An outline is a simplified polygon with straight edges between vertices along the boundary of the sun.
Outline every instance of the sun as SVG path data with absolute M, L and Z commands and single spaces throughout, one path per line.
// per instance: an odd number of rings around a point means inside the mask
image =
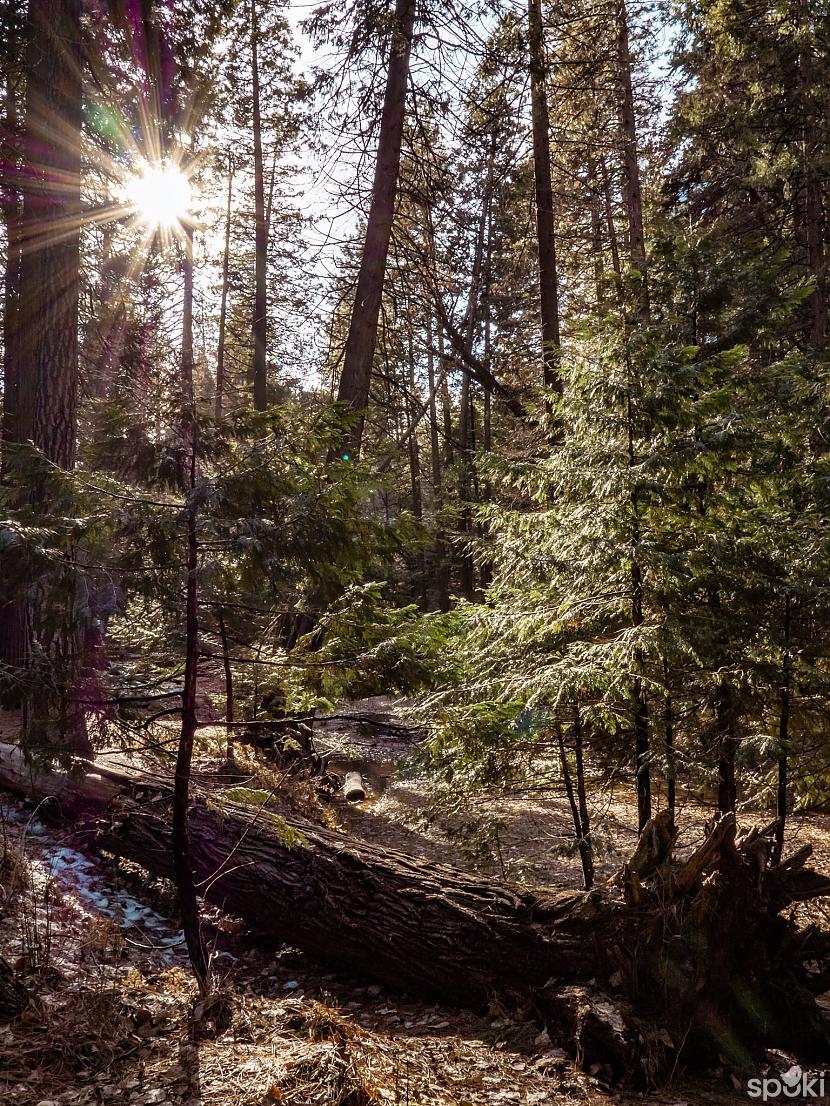
M 141 221 L 149 227 L 172 230 L 178 227 L 189 215 L 192 199 L 190 183 L 184 173 L 174 164 L 162 162 L 156 164 L 146 163 L 125 182 L 125 198 L 129 207 Z

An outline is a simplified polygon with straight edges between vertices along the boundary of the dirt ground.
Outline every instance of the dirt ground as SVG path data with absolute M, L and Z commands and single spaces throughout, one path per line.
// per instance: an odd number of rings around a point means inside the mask
M 264 947 L 237 922 L 208 907 L 204 922 L 229 1010 L 194 1011 L 195 997 L 169 886 L 130 870 L 92 862 L 77 846 L 72 830 L 48 828 L 18 802 L 0 795 L 0 953 L 20 967 L 37 1000 L 18 1022 L 0 1025 L 0 1105 L 5 1106 L 90 1106 L 94 1103 L 199 1106 L 382 1106 L 416 1106 L 643 1102 L 642 1095 L 621 1095 L 576 1068 L 537 1025 L 495 1005 L 485 1017 L 431 1005 L 332 972 L 293 949 Z M 484 851 L 461 819 L 432 818 L 429 784 L 414 768 L 395 770 L 407 741 L 346 723 L 323 737 L 335 767 L 359 767 L 367 786 L 367 801 L 350 805 L 339 797 L 325 807 L 301 786 L 283 797 L 286 804 L 364 838 L 414 855 L 538 884 L 580 886 L 580 868 L 570 844 L 569 813 L 563 796 L 543 793 L 486 799 L 478 805 L 490 831 Z M 634 842 L 634 810 L 626 794 L 592 790 L 591 807 L 599 841 L 598 877 L 611 876 Z M 670 1087 L 647 1097 L 656 1106 L 751 1101 L 723 1072 L 690 1083 L 679 1074 Z M 812 840 L 820 867 L 830 870 L 830 817 L 793 818 L 790 846 Z M 711 812 L 691 797 L 682 803 L 683 844 L 693 845 Z M 206 747 L 198 766 L 197 779 L 206 786 L 223 783 L 219 762 Z M 792 1058 L 769 1056 L 772 1071 L 786 1070 Z

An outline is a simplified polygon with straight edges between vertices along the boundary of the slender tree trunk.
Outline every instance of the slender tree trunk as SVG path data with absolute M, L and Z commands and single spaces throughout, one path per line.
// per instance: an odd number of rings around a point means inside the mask
M 736 769 L 736 759 L 739 743 L 736 730 L 735 707 L 733 689 L 728 680 L 723 680 L 717 688 L 714 705 L 718 785 L 718 809 L 721 814 L 736 812 L 738 791 Z M 721 599 L 719 590 L 715 587 L 709 587 L 707 601 L 715 625 L 720 618 Z M 700 513 L 705 513 L 705 501 L 702 497 L 707 493 L 703 489 L 699 494 L 701 498 Z
M 629 384 L 626 399 L 626 416 L 628 459 L 631 482 L 630 595 L 632 627 L 637 628 L 644 623 L 644 586 L 643 573 L 638 554 L 640 534 L 639 498 L 634 472 L 637 462 L 635 442 L 634 413 L 631 394 L 634 370 L 629 349 L 629 323 L 625 313 L 624 292 L 616 231 L 611 203 L 610 187 L 604 163 L 601 162 L 607 221 L 616 281 L 621 324 L 625 338 L 624 357 Z M 643 678 L 644 656 L 642 649 L 638 647 L 634 652 L 635 675 L 632 684 L 632 710 L 635 752 L 635 770 L 639 829 L 643 828 L 651 816 L 650 741 L 650 724 L 647 687 Z
M 610 181 L 605 159 L 601 157 L 599 163 L 604 203 L 605 215 L 614 275 L 620 300 L 622 300 L 623 291 L 622 286 L 622 269 L 620 257 L 618 237 L 614 217 Z
M 234 762 L 234 753 L 233 727 L 234 719 L 234 685 L 227 630 L 224 614 L 224 609 L 220 604 L 217 615 L 222 651 L 222 655 L 225 685 L 225 720 L 227 728 L 227 740 L 226 757 L 229 764 Z
M 557 737 L 563 782 L 571 813 L 575 837 L 580 855 L 583 871 L 583 879 L 586 890 L 591 888 L 593 881 L 593 862 L 590 853 L 590 845 L 582 821 L 580 808 L 575 791 L 561 725 L 557 729 Z
M 436 523 L 436 532 L 434 544 L 436 598 L 439 609 L 443 611 L 449 610 L 449 581 L 446 544 L 441 515 L 443 507 L 443 475 L 440 443 L 437 398 L 438 387 L 435 376 L 435 362 L 433 349 L 434 337 L 433 317 L 430 311 L 427 323 L 427 366 L 429 390 L 430 450 L 433 497 L 433 507 Z M 442 363 L 440 370 L 445 376 L 445 367 Z
M 226 385 L 225 374 L 225 357 L 229 271 L 232 194 L 234 171 L 233 157 L 229 154 L 228 163 L 228 183 L 222 273 L 217 360 L 215 402 L 214 412 L 217 420 L 222 418 L 224 393 Z
M 273 148 L 269 182 L 268 196 L 265 219 L 266 223 L 266 229 L 269 240 L 272 225 L 273 205 L 275 190 L 276 168 L 278 153 L 278 144 L 275 140 Z
M 541 0 L 528 0 L 528 31 L 531 86 L 533 147 L 539 275 L 539 289 L 544 372 L 543 381 L 546 386 L 561 391 L 561 382 L 559 368 L 560 346 L 559 293 L 554 222 L 554 208 L 551 169 L 549 113 L 546 86 L 546 67 Z
M 738 743 L 734 730 L 732 695 L 731 689 L 727 684 L 719 689 L 716 704 L 716 719 L 718 743 L 717 747 L 718 765 L 718 808 L 721 815 L 736 811 L 737 805 L 737 790 L 736 759 Z
M 415 357 L 413 335 L 413 327 L 410 316 L 407 327 L 407 375 L 405 393 L 406 438 L 408 445 L 408 450 L 413 516 L 420 521 L 423 517 L 423 499 L 420 450 L 416 430 L 420 414 L 418 410 L 415 370 Z M 418 586 L 421 602 L 425 609 L 427 601 L 427 575 L 425 558 L 423 549 L 419 549 L 416 555 Z
M 459 553 L 460 581 L 460 590 L 466 600 L 473 601 L 475 594 L 475 578 L 473 554 L 468 544 L 472 536 L 471 483 L 472 454 L 473 450 L 471 384 L 469 374 L 464 373 L 460 398 L 459 423 L 459 502 L 460 506 L 459 527 L 464 544 Z
M 201 934 L 200 914 L 194 874 L 194 861 L 189 822 L 189 799 L 191 768 L 195 735 L 198 725 L 196 709 L 198 660 L 198 551 L 196 508 L 191 500 L 187 509 L 186 645 L 181 731 L 175 770 L 172 804 L 171 838 L 174 882 L 176 886 L 187 950 L 201 992 L 204 996 L 210 989 L 210 969 Z M 195 483 L 195 449 L 191 455 L 191 481 Z
M 260 83 L 258 57 L 258 32 L 256 0 L 252 0 L 251 17 L 251 47 L 253 106 L 254 173 L 255 199 L 255 288 L 252 327 L 253 351 L 253 401 L 255 410 L 264 411 L 267 405 L 266 385 L 267 381 L 266 343 L 267 339 L 267 262 L 268 230 L 266 220 L 260 101 Z
M 180 448 L 181 466 L 183 473 L 191 450 L 196 418 L 194 383 L 193 310 L 194 280 L 193 264 L 194 258 L 194 233 L 192 224 L 186 224 L 181 257 L 181 266 L 183 290 L 182 307 L 182 344 L 180 364 L 181 377 Z
M 605 282 L 602 241 L 602 224 L 600 212 L 599 191 L 599 185 L 597 177 L 597 167 L 595 158 L 590 155 L 588 163 L 588 180 L 591 238 L 591 250 L 593 258 L 595 295 L 597 309 L 601 311 L 604 305 L 604 286 Z
M 442 469 L 438 418 L 437 409 L 437 392 L 435 370 L 435 360 L 433 348 L 434 338 L 433 318 L 430 312 L 427 322 L 427 364 L 429 395 L 430 446 L 431 471 L 433 491 L 437 500 L 442 490 Z
M 674 823 L 676 807 L 676 767 L 673 699 L 669 683 L 669 669 L 668 660 L 664 657 L 664 676 L 665 688 L 664 711 L 664 721 L 665 749 L 667 770 L 667 807 Z
M 650 745 L 650 725 L 647 687 L 643 679 L 644 655 L 642 648 L 636 647 L 634 653 L 635 674 L 632 684 L 633 718 L 635 745 L 635 764 L 639 830 L 641 831 L 651 816 Z M 631 558 L 630 570 L 631 588 L 631 622 L 636 631 L 644 622 L 644 591 L 643 574 L 637 551 L 640 544 L 639 505 L 636 484 L 632 479 L 631 502 L 632 509 Z M 636 463 L 632 404 L 630 390 L 627 399 L 627 416 L 629 469 L 633 470 Z M 630 362 L 626 351 L 626 360 L 631 373 Z
M 585 890 L 591 890 L 594 882 L 594 864 L 590 825 L 590 816 L 588 808 L 585 776 L 583 738 L 584 734 L 582 721 L 578 707 L 576 707 L 573 727 L 576 776 L 576 787 L 581 835 L 579 847 L 583 873 Z
M 792 660 L 790 646 L 791 620 L 791 598 L 788 593 L 785 598 L 783 645 L 779 716 L 779 750 L 776 804 L 776 815 L 777 821 L 772 856 L 775 863 L 780 862 L 782 856 L 788 808 L 788 769 L 789 723 L 791 703 L 792 673 Z
M 648 699 L 647 689 L 641 675 L 636 674 L 632 683 L 632 691 L 634 726 L 636 786 L 638 809 L 638 827 L 641 831 L 651 816 L 650 745 L 650 733 Z M 643 592 L 641 572 L 637 560 L 633 558 L 631 571 L 632 579 L 632 622 L 635 627 L 642 625 L 643 620 L 642 601 Z M 642 652 L 638 651 L 635 657 L 635 664 L 638 670 L 642 670 L 643 662 Z
M 337 397 L 339 402 L 357 411 L 357 421 L 343 442 L 343 454 L 359 455 L 369 394 L 383 286 L 396 198 L 401 156 L 410 53 L 415 17 L 415 0 L 396 0 L 391 32 L 388 69 L 371 203 Z
M 489 372 L 491 368 L 492 350 L 491 292 L 492 276 L 492 215 L 493 199 L 491 190 L 488 206 L 484 273 L 482 293 L 482 310 L 484 325 L 483 350 L 483 362 Z M 490 452 L 492 447 L 492 394 L 489 386 L 483 385 L 482 422 L 482 449 L 485 454 Z M 483 592 L 492 580 L 493 563 L 491 558 L 482 558 L 480 564 L 480 583 Z M 482 492 L 482 499 L 489 502 L 492 498 L 492 488 L 489 480 L 486 480 Z
M 472 482 L 473 442 L 472 428 L 473 412 L 472 385 L 470 373 L 465 371 L 462 380 L 459 415 L 459 498 L 461 507 L 460 528 L 465 541 L 469 541 L 472 536 L 471 488 Z M 493 181 L 496 146 L 496 136 L 494 131 L 490 142 L 481 216 L 478 225 L 464 329 L 464 346 L 467 351 L 472 352 L 481 293 L 487 225 Z M 475 569 L 473 556 L 469 549 L 463 548 L 460 559 L 461 591 L 465 598 L 472 600 L 475 595 Z
M 118 273 L 113 263 L 112 248 L 115 226 L 107 225 L 102 228 L 102 250 L 99 286 L 100 316 L 96 323 L 98 346 L 98 361 L 93 378 L 88 382 L 87 387 L 97 398 L 106 400 L 111 397 L 118 367 L 122 362 L 127 326 L 127 308 Z
M 818 167 L 821 163 L 822 153 L 818 132 L 819 121 L 810 109 L 814 93 L 813 59 L 808 41 L 810 34 L 810 14 L 808 0 L 797 0 L 799 26 L 802 33 L 798 61 L 798 81 L 801 104 L 801 171 L 804 193 L 803 218 L 808 272 L 816 284 L 810 299 L 811 323 L 811 341 L 817 346 L 824 345 L 827 333 L 827 285 L 825 267 L 825 244 L 822 178 Z
M 629 233 L 629 254 L 631 267 L 640 273 L 639 311 L 645 319 L 649 314 L 649 299 L 642 199 L 630 52 L 627 10 L 625 0 L 619 0 L 617 27 L 617 59 L 620 88 L 620 123 L 622 135 L 623 190 Z
M 410 467 L 410 479 L 412 494 L 413 513 L 416 518 L 423 518 L 423 502 L 421 482 L 420 452 L 415 427 L 415 420 L 418 414 L 415 372 L 415 360 L 412 325 L 407 326 L 407 368 L 406 413 L 408 448 Z

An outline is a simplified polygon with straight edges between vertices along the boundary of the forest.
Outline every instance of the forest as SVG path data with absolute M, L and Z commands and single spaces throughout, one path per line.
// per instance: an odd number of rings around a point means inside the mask
M 419 1106 L 647 1101 L 659 1106 L 823 1098 L 830 1030 L 830 4 L 811 0 L 0 0 L 2 343 L 0 474 L 0 1103 L 12 1106 L 267 1106 Z

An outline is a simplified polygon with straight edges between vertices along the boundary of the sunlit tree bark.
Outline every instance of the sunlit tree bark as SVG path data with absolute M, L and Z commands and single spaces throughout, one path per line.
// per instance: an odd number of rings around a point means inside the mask
M 338 401 L 358 411 L 356 421 L 344 445 L 344 453 L 358 454 L 362 438 L 365 410 L 368 403 L 373 359 L 376 345 L 378 321 L 399 177 L 409 63 L 415 16 L 415 0 L 396 0 L 391 32 L 388 70 L 370 207 L 357 284 L 337 396 Z

